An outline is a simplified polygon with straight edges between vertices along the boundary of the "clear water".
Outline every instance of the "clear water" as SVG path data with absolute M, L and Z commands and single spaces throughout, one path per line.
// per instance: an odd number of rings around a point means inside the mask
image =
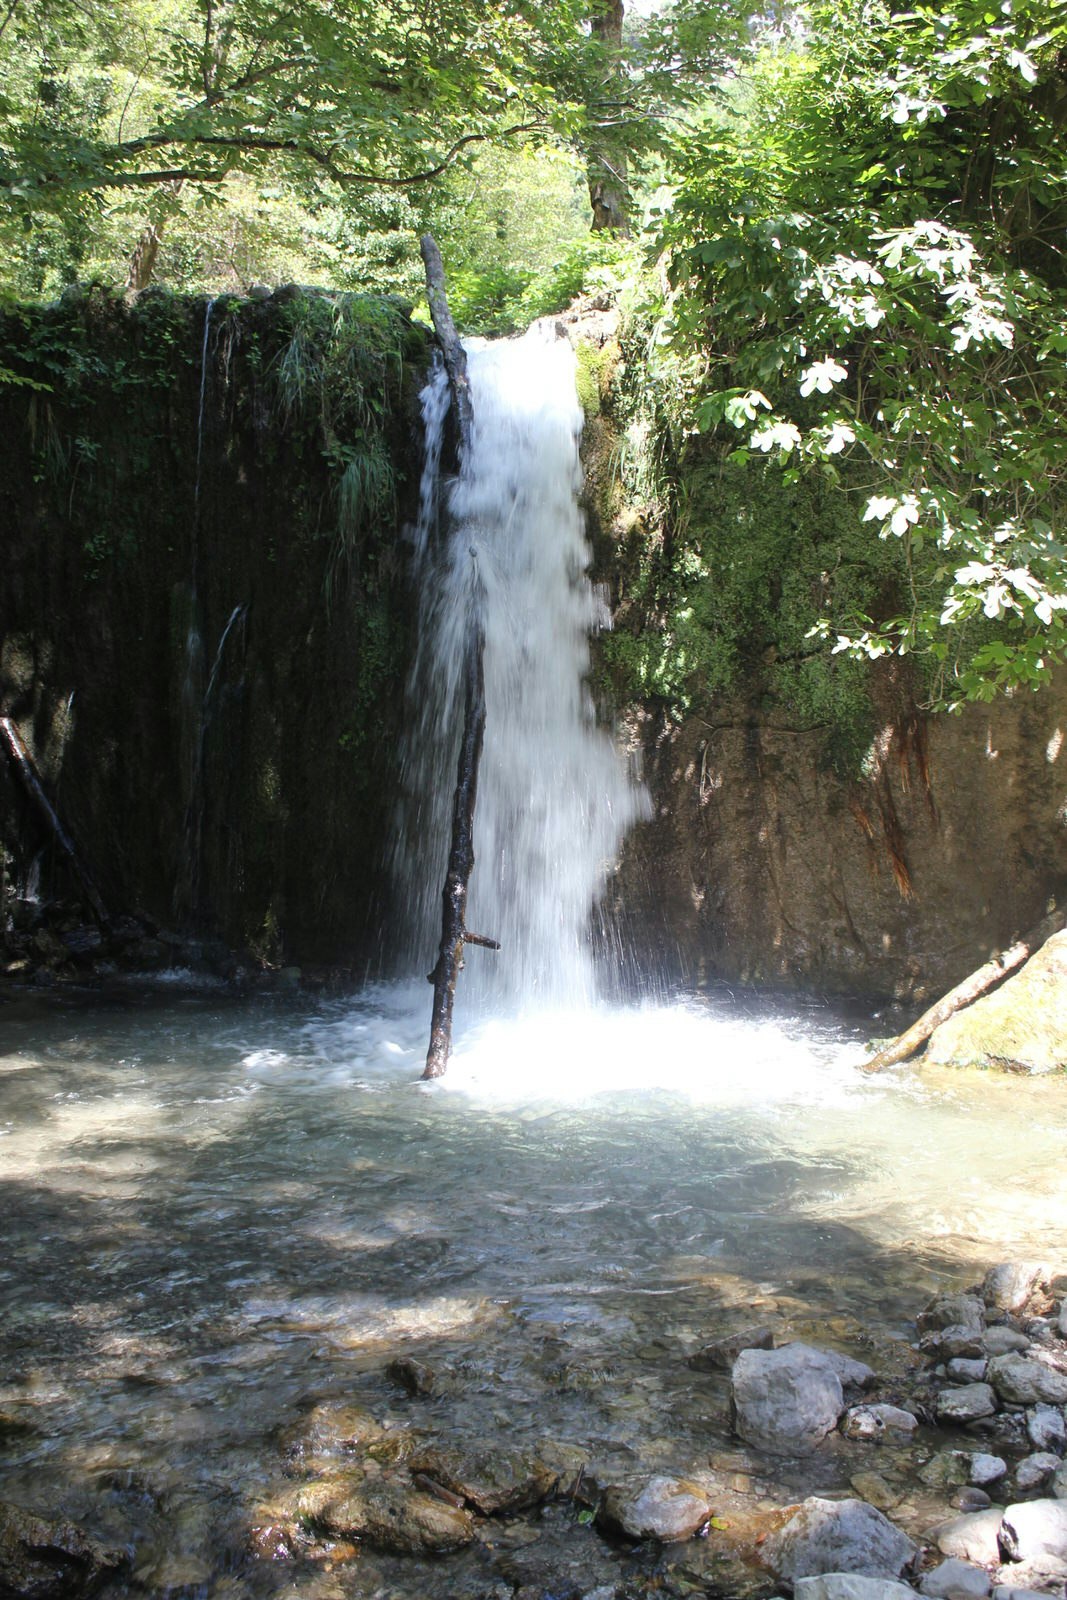
M 484 1026 L 459 1038 L 451 1073 L 437 1085 L 420 1084 L 428 986 L 379 988 L 347 1006 L 247 1005 L 212 995 L 9 1003 L 0 1016 L 0 1141 L 5 1247 L 0 1266 L 0 1497 L 71 1516 L 135 1549 L 135 1581 L 150 1594 L 321 1594 L 322 1573 L 247 1559 L 247 1531 L 282 1476 L 279 1433 L 312 1403 L 347 1396 L 384 1417 L 499 1442 L 566 1441 L 615 1470 L 636 1464 L 686 1470 L 729 1443 L 723 1392 L 685 1367 L 684 1356 L 713 1335 L 769 1316 L 782 1336 L 818 1336 L 860 1353 L 892 1351 L 930 1288 L 966 1282 L 988 1261 L 1012 1253 L 1057 1255 L 1067 1214 L 1067 1106 L 1058 1083 L 903 1074 L 872 1081 L 858 1073 L 859 1032 L 814 1007 L 799 1017 L 705 1000 L 630 1011 L 594 1010 Z M 410 1402 L 383 1378 L 387 1359 L 406 1351 L 456 1380 L 442 1400 Z M 449 1594 L 449 1564 L 394 1563 L 385 1594 Z M 381 1562 L 346 1567 L 341 1594 L 379 1593 Z

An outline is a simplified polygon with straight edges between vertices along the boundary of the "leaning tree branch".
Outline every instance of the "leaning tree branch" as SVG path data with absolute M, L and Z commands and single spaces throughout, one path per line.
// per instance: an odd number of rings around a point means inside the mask
M 497 941 L 467 932 L 465 921 L 469 880 L 474 863 L 473 831 L 478 775 L 485 725 L 483 593 L 480 577 L 476 574 L 464 671 L 464 716 L 453 804 L 451 843 L 442 898 L 442 931 L 437 962 L 429 977 L 434 989 L 430 1038 L 423 1079 L 435 1079 L 445 1072 L 450 1052 L 455 989 L 465 943 L 499 950 Z M 426 270 L 428 299 L 457 413 L 460 457 L 469 455 L 473 425 L 473 413 L 465 353 L 448 306 L 442 259 L 434 237 L 427 233 L 419 242 Z
M 907 1031 L 860 1065 L 867 1074 L 879 1072 L 916 1054 L 943 1022 L 995 987 L 1003 978 L 1024 964 L 1045 941 L 1064 927 L 1064 913 L 1060 911 L 1051 914 L 1012 945 L 995 956 L 953 989 L 925 1013 Z
M 75 876 L 80 883 L 97 922 L 106 929 L 110 920 L 93 878 L 79 856 L 73 842 L 43 788 L 32 756 L 12 718 L 0 717 L 0 739 L 27 793 L 67 860 Z

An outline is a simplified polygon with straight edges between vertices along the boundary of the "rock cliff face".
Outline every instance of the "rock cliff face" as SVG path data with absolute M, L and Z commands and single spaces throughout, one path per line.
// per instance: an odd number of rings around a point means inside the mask
M 1060 689 L 967 709 L 962 715 L 902 721 L 888 674 L 876 686 L 874 700 L 884 719 L 873 741 L 865 776 L 849 782 L 825 764 L 820 735 L 792 729 L 735 703 L 710 703 L 675 726 L 665 717 L 634 715 L 654 815 L 631 834 L 614 887 L 614 905 L 642 960 L 695 983 L 712 978 L 922 1000 L 937 996 L 1042 917 L 1050 896 L 1063 897 L 1067 885 L 1067 695 Z
M 0 713 L 15 718 L 112 911 L 146 913 L 165 926 L 218 937 L 275 962 L 378 963 L 383 905 L 383 842 L 388 831 L 411 626 L 402 528 L 417 490 L 420 465 L 417 390 L 429 356 L 426 336 L 391 302 L 280 293 L 271 301 L 206 302 L 148 295 L 133 312 L 102 294 L 9 314 L 0 323 L 0 363 L 23 380 L 0 388 L 0 512 L 6 532 L 0 622 Z M 30 879 L 62 899 L 72 888 L 4 761 L 0 761 L 0 832 L 8 913 Z

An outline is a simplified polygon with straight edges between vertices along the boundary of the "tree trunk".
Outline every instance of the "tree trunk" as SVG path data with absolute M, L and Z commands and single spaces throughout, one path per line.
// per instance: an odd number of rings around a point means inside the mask
M 451 841 L 442 901 L 442 931 L 437 962 L 428 980 L 434 985 L 430 1038 L 423 1079 L 435 1079 L 445 1072 L 450 1053 L 454 994 L 465 944 L 473 943 L 498 950 L 495 940 L 467 932 L 465 919 L 468 885 L 474 863 L 473 832 L 478 773 L 486 718 L 483 663 L 485 641 L 481 617 L 482 602 L 480 579 L 477 583 L 465 664 L 464 719 L 454 797 Z M 474 424 L 466 357 L 448 306 L 442 260 L 434 236 L 427 234 L 419 242 L 426 270 L 429 303 L 457 413 L 460 455 L 468 452 Z
M 52 835 L 67 858 L 72 871 L 81 885 L 86 898 L 98 923 L 106 929 L 110 920 L 91 875 L 80 860 L 72 840 L 64 828 L 39 779 L 33 759 L 13 720 L 3 716 L 0 720 L 0 737 L 27 792 Z
M 1023 965 L 1045 941 L 1064 926 L 1063 911 L 1051 914 L 1022 938 L 978 969 L 923 1014 L 908 1030 L 861 1065 L 863 1071 L 873 1074 L 914 1056 L 942 1023 L 992 989 L 1007 975 Z
M 606 70 L 603 87 L 606 104 L 600 108 L 590 106 L 591 129 L 586 154 L 587 177 L 595 231 L 613 231 L 623 236 L 629 235 L 628 157 L 624 138 L 608 125 L 622 96 L 621 58 L 624 11 L 623 0 L 596 0 L 589 17 L 592 37 L 604 48 Z
M 124 290 L 124 297 L 130 301 L 152 282 L 167 218 L 174 208 L 183 188 L 184 180 L 178 179 L 164 185 L 163 193 L 167 198 L 167 211 L 147 223 L 130 258 Z

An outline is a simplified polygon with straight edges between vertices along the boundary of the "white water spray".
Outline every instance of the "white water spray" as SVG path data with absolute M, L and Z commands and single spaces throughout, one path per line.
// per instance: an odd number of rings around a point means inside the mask
M 404 753 L 406 810 L 402 820 L 399 874 L 412 919 L 414 957 L 427 971 L 440 928 L 440 905 L 462 704 L 462 673 L 473 608 L 481 605 L 485 632 L 486 734 L 480 769 L 467 926 L 501 942 L 500 953 L 470 952 L 456 1003 L 463 1008 L 546 1008 L 589 1004 L 596 994 L 588 938 L 590 912 L 614 863 L 624 832 L 641 811 L 644 800 L 605 730 L 598 727 L 588 685 L 589 635 L 607 621 L 586 574 L 589 552 L 577 497 L 582 480 L 577 446 L 583 418 L 575 391 L 575 356 L 568 341 L 537 325 L 524 338 L 467 347 L 475 424 L 470 449 L 448 497 L 447 544 L 435 537 L 437 465 L 445 410 L 443 373 L 436 375 L 423 395 L 428 454 L 417 542 L 421 589 L 420 644 L 412 685 L 417 709 Z

